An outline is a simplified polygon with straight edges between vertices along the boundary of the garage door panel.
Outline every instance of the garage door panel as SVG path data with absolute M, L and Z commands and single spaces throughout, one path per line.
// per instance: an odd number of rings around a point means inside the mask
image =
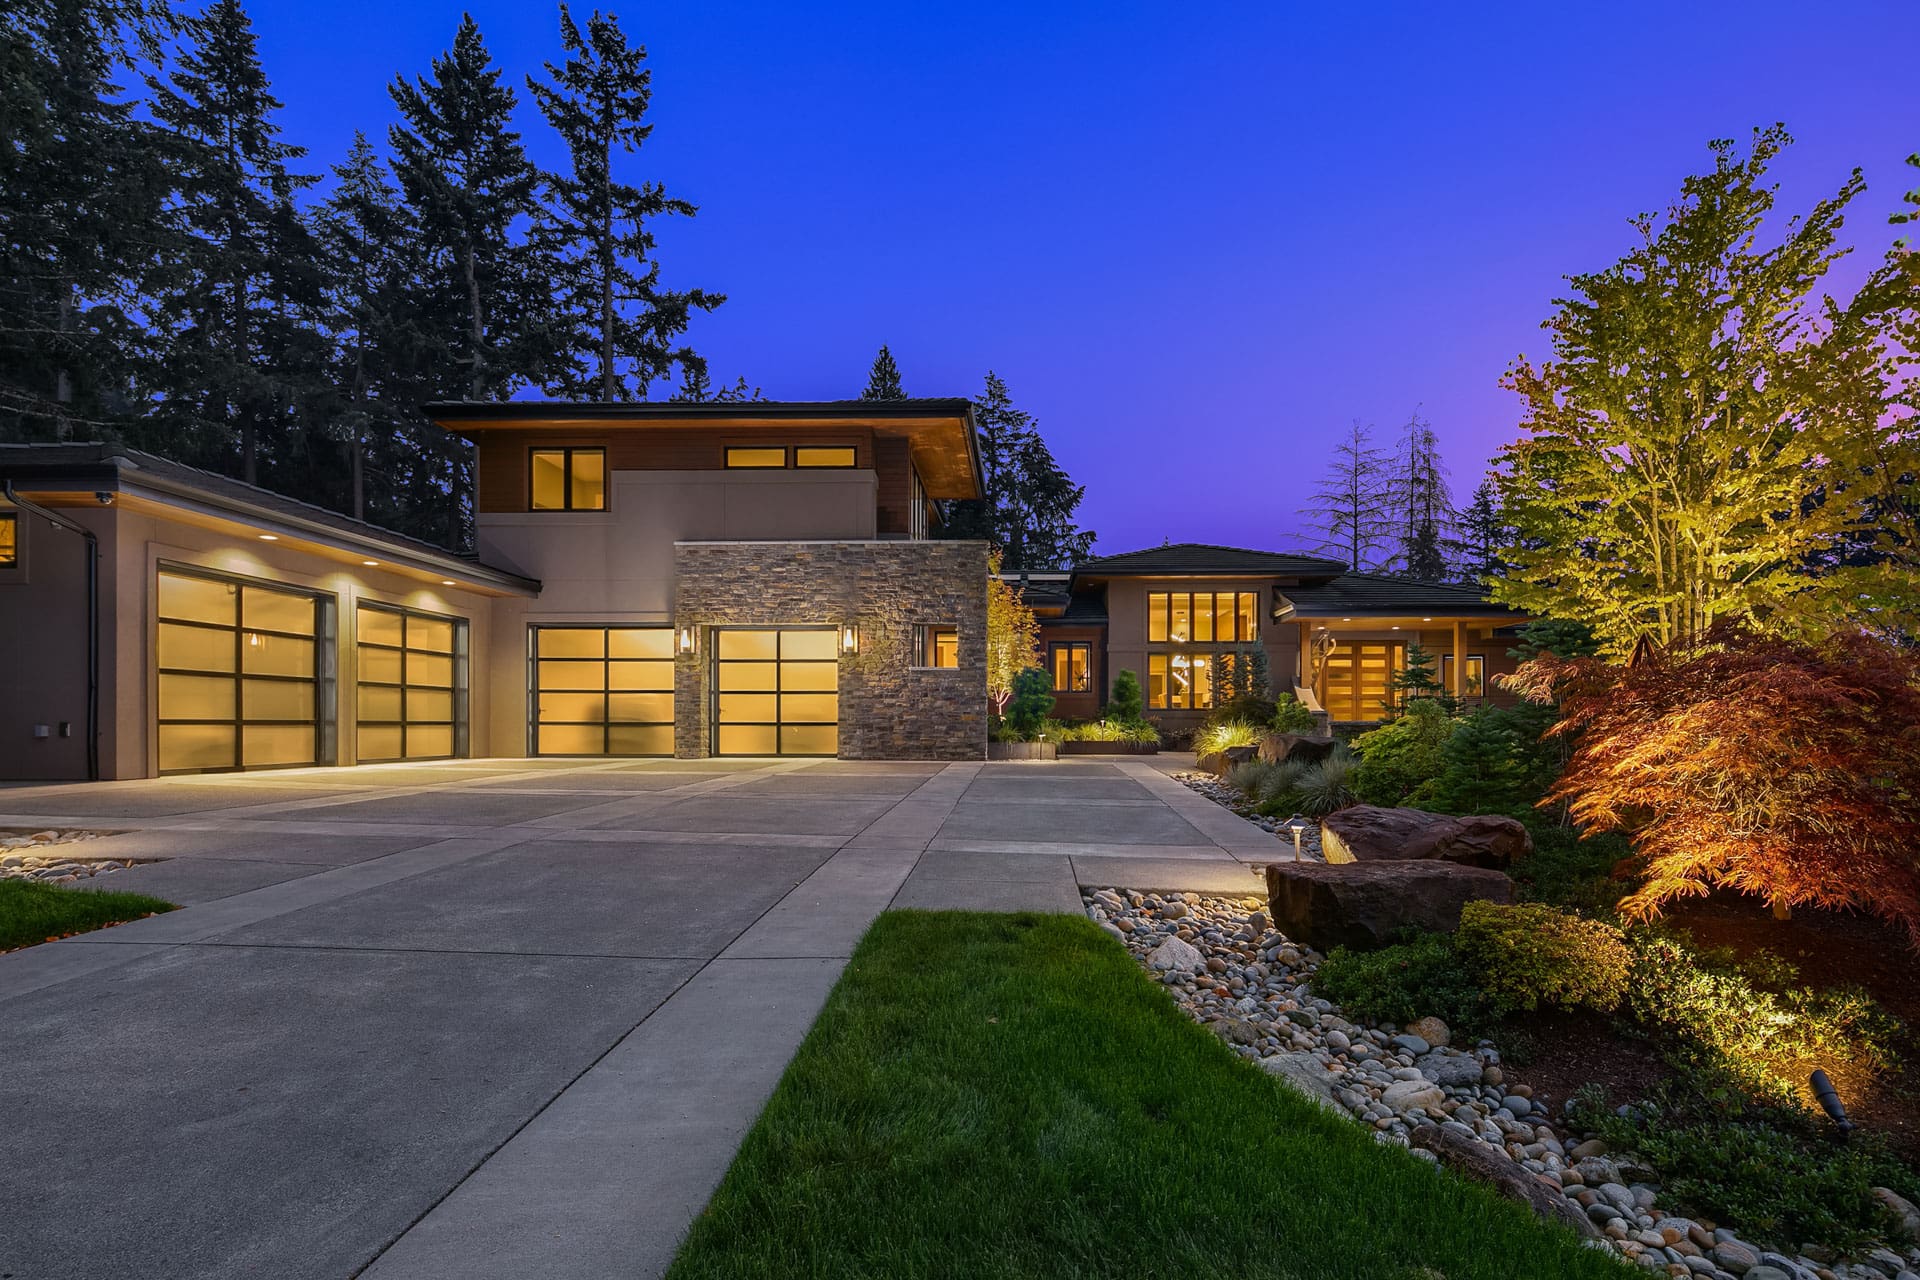
M 358 753 L 361 762 L 450 758 L 461 753 L 466 718 L 465 641 L 466 619 L 447 618 L 392 606 L 364 603 L 357 609 Z
M 277 588 L 209 573 L 166 569 L 156 575 L 155 633 L 158 685 L 155 713 L 158 773 L 317 764 L 319 757 L 320 684 L 316 656 L 323 596 Z
M 721 630 L 716 636 L 713 676 L 714 751 L 720 755 L 837 755 L 839 632 L 833 628 Z
M 674 640 L 670 627 L 539 627 L 532 632 L 535 670 L 534 729 L 537 754 L 668 756 L 673 755 Z

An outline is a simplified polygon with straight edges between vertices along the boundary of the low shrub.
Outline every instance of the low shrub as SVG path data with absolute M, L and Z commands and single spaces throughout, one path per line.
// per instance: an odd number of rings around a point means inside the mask
M 1392 807 L 1410 799 L 1418 801 L 1424 789 L 1440 774 L 1446 747 L 1458 724 L 1440 703 L 1430 698 L 1410 701 L 1402 715 L 1353 739 L 1350 747 L 1361 763 L 1353 778 L 1353 791 L 1363 803 Z
M 1016 674 L 1012 682 L 1012 694 L 1003 714 L 1003 723 L 1016 741 L 1036 741 L 1043 725 L 1054 704 L 1051 676 L 1042 668 L 1028 667 Z
M 1144 722 L 1128 723 L 1110 719 L 1090 722 L 1049 722 L 1049 727 L 1043 730 L 1043 739 L 1062 742 L 1076 741 L 1142 744 L 1153 744 L 1159 741 L 1158 732 L 1153 726 Z
M 1798 984 L 1781 991 L 1767 990 L 1748 972 L 1669 933 L 1644 931 L 1629 937 L 1634 967 L 1626 1007 L 1633 1020 L 1678 1042 L 1678 1047 L 1721 1062 L 1753 1092 L 1778 1097 L 1790 1095 L 1793 1082 L 1779 1078 L 1768 1064 L 1785 1059 L 1829 1058 L 1856 1063 L 1871 1070 L 1888 1071 L 1897 1066 L 1901 1025 L 1856 987 L 1822 991 Z
M 1324 760 L 1305 768 L 1293 788 L 1299 801 L 1293 810 L 1310 817 L 1322 817 L 1359 802 L 1353 785 L 1356 762 L 1344 749 L 1338 749 Z
M 1538 903 L 1511 905 L 1477 901 L 1465 905 L 1453 944 L 1466 965 L 1503 1006 L 1516 1010 L 1584 1007 L 1607 1013 L 1617 1007 L 1625 994 L 1634 959 L 1619 929 Z
M 1452 938 L 1443 934 L 1416 934 L 1406 941 L 1373 951 L 1355 951 L 1337 946 L 1317 970 L 1311 986 L 1316 994 L 1341 1006 L 1349 1015 L 1400 1024 L 1428 1015 L 1439 1017 L 1457 1032 L 1475 1033 L 1486 1029 L 1505 1012 L 1498 997 L 1484 988 L 1456 949 Z
M 1619 1150 L 1632 1152 L 1660 1173 L 1664 1194 L 1682 1211 L 1737 1224 L 1744 1237 L 1793 1250 L 1810 1243 L 1845 1252 L 1884 1236 L 1889 1225 L 1870 1189 L 1885 1185 L 1908 1197 L 1920 1196 L 1920 1179 L 1889 1151 L 1879 1135 L 1857 1134 L 1846 1144 L 1835 1143 L 1800 1113 L 1745 1107 L 1727 1092 L 1684 1080 L 1667 1083 L 1617 1115 L 1594 1090 L 1576 1096 L 1574 1115 L 1581 1124 Z
M 1627 838 L 1617 833 L 1597 833 L 1583 838 L 1577 829 L 1555 823 L 1548 815 L 1535 812 L 1520 815 L 1533 840 L 1533 852 L 1516 862 L 1510 871 L 1521 899 L 1543 902 L 1611 919 L 1618 899 L 1635 887 L 1633 882 L 1612 879 L 1613 867 L 1633 854 Z
M 1227 750 L 1232 747 L 1257 746 L 1265 731 L 1252 722 L 1238 720 L 1224 720 L 1207 724 L 1195 733 L 1191 749 L 1199 756 Z
M 1271 729 L 1276 732 L 1302 734 L 1312 733 L 1317 727 L 1316 717 L 1306 706 L 1291 694 L 1283 694 L 1276 696 L 1273 713 L 1269 722 Z
M 1485 706 L 1458 721 L 1441 750 L 1436 774 L 1418 789 L 1420 805 L 1436 811 L 1460 814 L 1501 814 L 1523 817 L 1534 813 L 1538 800 L 1556 780 L 1567 750 L 1565 742 L 1542 738 L 1557 718 L 1551 705 L 1524 703 L 1514 707 Z

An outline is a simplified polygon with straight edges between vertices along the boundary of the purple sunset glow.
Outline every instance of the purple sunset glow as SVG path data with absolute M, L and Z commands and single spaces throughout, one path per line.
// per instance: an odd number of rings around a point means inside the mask
M 628 172 L 702 205 L 697 221 L 660 227 L 667 283 L 726 291 L 731 301 L 690 333 L 720 384 L 741 375 L 776 399 L 856 395 L 877 346 L 891 344 L 910 395 L 976 395 L 988 367 L 1000 372 L 1087 495 L 1081 517 L 1108 553 L 1173 539 L 1285 548 L 1311 543 L 1297 511 L 1326 462 L 1328 436 L 1358 416 L 1389 439 L 1417 406 L 1439 431 L 1462 500 L 1518 420 L 1519 404 L 1497 381 L 1515 353 L 1546 354 L 1540 326 L 1566 273 L 1605 266 L 1629 244 L 1628 216 L 1669 203 L 1683 177 L 1708 165 L 1707 140 L 1784 120 L 1799 140 L 1774 168 L 1787 212 L 1833 193 L 1857 165 L 1870 183 L 1847 227 L 1861 259 L 1880 256 L 1920 138 L 1920 3 L 1891 1 L 1820 7 L 1779 3 L 1480 6 L 1032 6 L 654 4 L 615 10 L 654 68 L 654 140 Z M 309 169 L 340 160 L 356 125 L 383 143 L 391 75 L 421 73 L 451 39 L 461 5 L 256 3 L 251 8 L 289 139 L 310 147 Z M 558 52 L 552 4 L 485 0 L 471 6 L 495 56 L 516 80 Z M 523 133 L 537 162 L 560 158 L 522 90 Z

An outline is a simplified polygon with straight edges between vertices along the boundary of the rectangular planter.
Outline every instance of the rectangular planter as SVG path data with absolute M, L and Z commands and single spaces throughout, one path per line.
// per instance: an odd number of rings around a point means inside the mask
M 1153 755 L 1159 752 L 1158 743 L 1148 744 L 1124 742 L 1069 741 L 1058 744 L 1059 754 L 1063 756 L 1078 755 Z
M 987 756 L 988 760 L 1021 760 L 1034 761 L 1055 760 L 1057 753 L 1056 744 L 1044 742 L 989 742 Z

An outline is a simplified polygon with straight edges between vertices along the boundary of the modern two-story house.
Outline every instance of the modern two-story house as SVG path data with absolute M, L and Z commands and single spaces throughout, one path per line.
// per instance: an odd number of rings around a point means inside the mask
M 985 750 L 985 543 L 934 540 L 941 503 L 981 492 L 971 405 L 955 399 L 882 402 L 695 404 L 452 403 L 430 406 L 433 421 L 475 443 L 477 556 L 466 557 L 232 480 L 113 445 L 0 445 L 0 778 L 72 779 L 477 756 L 830 756 L 978 760 Z
M 1508 652 L 1526 616 L 1488 602 L 1477 589 L 1350 571 L 1340 562 L 1304 555 L 1182 543 L 1089 560 L 1064 573 L 1011 575 L 1039 619 L 1044 657 L 1055 683 L 1057 715 L 1091 719 L 1100 715 L 1117 672 L 1131 669 L 1141 680 L 1149 718 L 1174 731 L 1199 725 L 1214 704 L 1214 667 L 1263 652 L 1272 689 L 1293 694 L 1337 724 L 1365 724 L 1385 718 L 1392 681 L 1415 642 L 1435 658 L 1438 679 L 1465 704 L 1511 698 L 1490 679 L 1516 667 Z

